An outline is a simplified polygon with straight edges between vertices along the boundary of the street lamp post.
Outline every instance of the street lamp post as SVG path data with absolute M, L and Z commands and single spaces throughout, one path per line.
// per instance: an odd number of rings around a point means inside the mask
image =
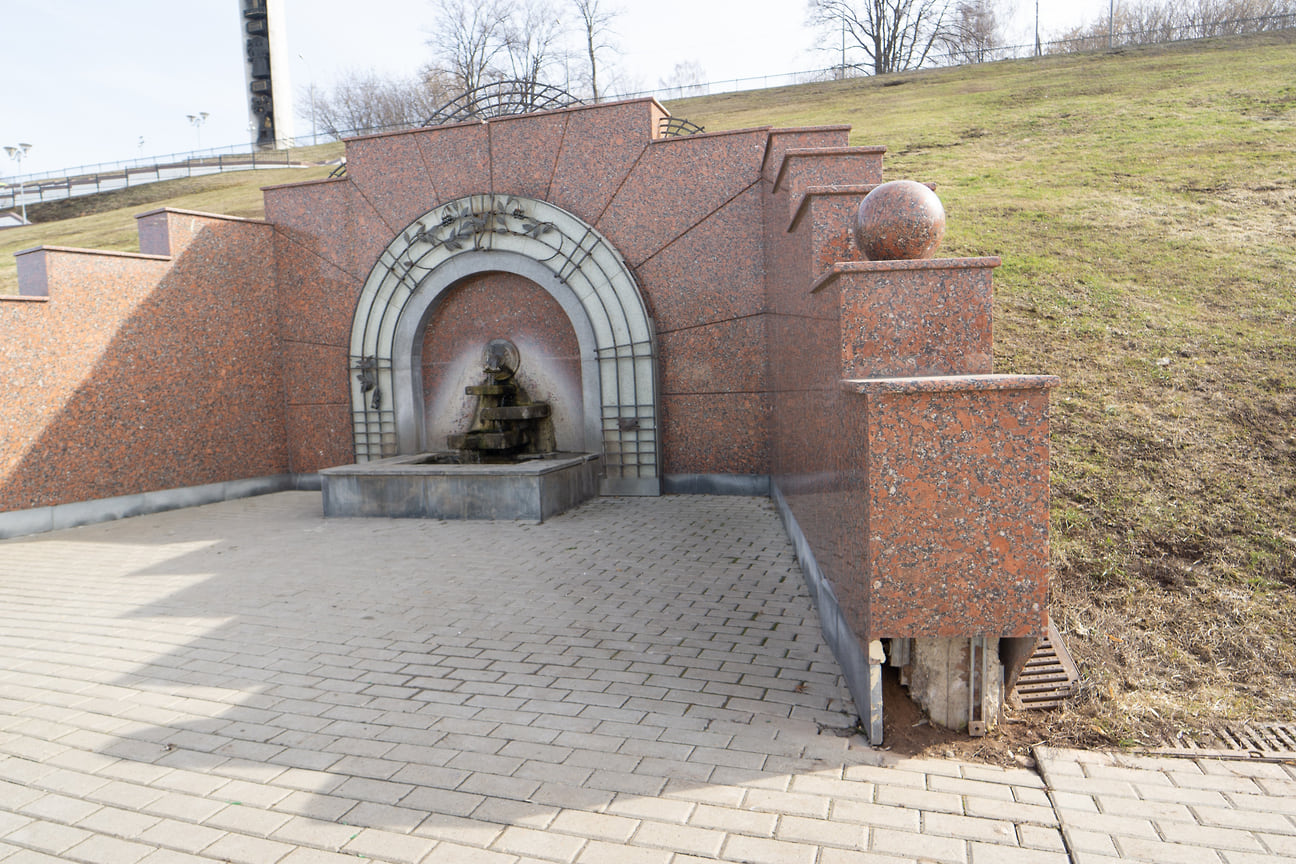
M 20 143 L 15 146 L 5 146 L 4 149 L 7 155 L 18 163 L 19 187 L 19 199 L 21 203 L 21 215 L 23 223 L 27 224 L 27 218 L 26 207 L 22 176 L 22 162 L 28 152 L 32 146 L 30 143 Z
M 210 114 L 204 111 L 196 114 L 186 115 L 187 119 L 195 128 L 197 137 L 198 149 L 201 150 L 201 127 Z

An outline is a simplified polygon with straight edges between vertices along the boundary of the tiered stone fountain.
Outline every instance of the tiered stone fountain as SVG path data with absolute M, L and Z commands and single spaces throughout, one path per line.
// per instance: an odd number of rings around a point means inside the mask
M 597 454 L 560 452 L 554 448 L 549 403 L 532 400 L 515 376 L 521 364 L 517 347 L 508 339 L 492 339 L 483 349 L 483 383 L 465 388 L 477 401 L 469 430 L 447 436 L 447 449 L 321 470 L 325 516 L 410 517 L 452 519 L 513 519 L 542 521 L 597 495 L 600 468 Z
M 520 358 L 516 346 L 506 339 L 494 339 L 487 344 L 483 356 L 485 381 L 480 385 L 466 387 L 466 393 L 478 399 L 473 421 L 467 432 L 448 435 L 447 443 L 461 462 L 509 463 L 541 458 L 555 448 L 546 446 L 539 424 L 551 414 L 548 402 L 533 402 L 516 378 Z

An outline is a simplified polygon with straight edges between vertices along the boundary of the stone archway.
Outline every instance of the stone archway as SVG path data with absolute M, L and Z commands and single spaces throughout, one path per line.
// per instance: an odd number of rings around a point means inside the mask
M 353 435 L 357 462 L 428 450 L 424 425 L 421 357 L 423 328 L 447 292 L 465 276 L 488 271 L 512 272 L 539 285 L 559 303 L 575 330 L 581 353 L 584 450 L 600 453 L 605 467 L 604 494 L 660 494 L 655 332 L 636 281 L 621 256 L 599 232 L 579 218 L 544 201 L 516 196 L 484 194 L 468 196 L 436 207 L 406 227 L 384 250 L 365 281 L 353 318 L 350 346 Z

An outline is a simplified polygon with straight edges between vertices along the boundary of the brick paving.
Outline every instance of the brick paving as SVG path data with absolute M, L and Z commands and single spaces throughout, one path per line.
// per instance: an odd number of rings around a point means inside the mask
M 822 641 L 787 538 L 768 500 L 745 498 L 600 499 L 543 524 L 321 519 L 318 494 L 284 493 L 0 542 L 0 860 L 7 864 L 63 861 L 103 864 L 417 862 L 802 862 L 806 864 L 1163 861 L 1235 864 L 1296 860 L 1296 768 L 1282 764 L 1165 759 L 1041 749 L 1039 771 L 897 757 L 837 732 L 854 721 L 849 697 Z

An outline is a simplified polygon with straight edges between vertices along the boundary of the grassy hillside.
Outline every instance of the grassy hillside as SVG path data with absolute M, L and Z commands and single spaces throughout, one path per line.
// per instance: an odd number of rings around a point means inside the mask
M 66 246 L 117 251 L 139 252 L 135 215 L 163 206 L 259 219 L 265 214 L 260 187 L 327 177 L 333 166 L 324 165 L 311 167 L 242 171 L 160 182 L 89 196 L 28 206 L 28 217 L 32 225 L 0 231 L 0 293 L 17 293 L 15 252 L 41 245 Z M 342 145 L 334 145 L 338 154 Z
M 1296 710 L 1296 224 L 1296 33 L 1113 53 L 1041 59 L 685 100 L 667 107 L 709 129 L 851 123 L 853 143 L 888 145 L 887 175 L 936 182 L 949 216 L 945 255 L 997 255 L 995 325 L 997 371 L 1057 373 L 1064 382 L 1053 398 L 1053 615 L 1084 670 L 1087 683 L 1073 710 L 1052 721 L 1054 736 L 1077 741 L 1138 741 L 1223 719 L 1291 720 Z M 95 206 L 119 208 L 0 234 L 0 291 L 14 290 L 11 251 L 43 243 L 135 250 L 134 213 L 160 205 L 260 216 L 259 186 L 324 175 L 324 169 L 227 175 L 131 190 L 128 202 L 105 195 Z
M 1053 398 L 1053 615 L 1087 673 L 1087 689 L 1071 718 L 1071 737 L 1129 741 L 1225 718 L 1290 721 L 1296 710 L 1296 194 L 1296 33 L 1104 54 L 1014 62 L 676 102 L 670 109 L 710 129 L 850 122 L 852 143 L 888 145 L 887 176 L 935 181 L 951 226 L 941 255 L 1002 255 L 996 278 L 996 370 L 1057 373 L 1064 382 Z

